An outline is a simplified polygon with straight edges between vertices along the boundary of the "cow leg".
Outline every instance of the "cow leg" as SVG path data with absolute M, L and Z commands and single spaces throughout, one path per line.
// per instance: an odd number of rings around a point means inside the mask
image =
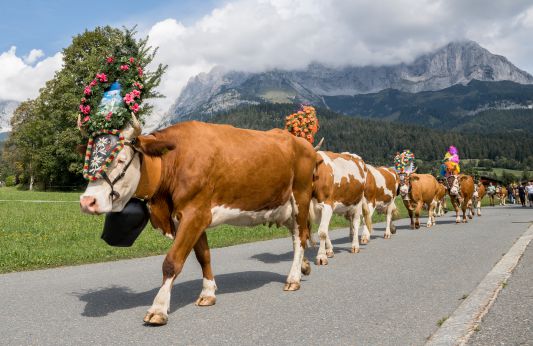
M 392 223 L 392 215 L 396 207 L 395 206 L 394 200 L 392 200 L 387 208 L 386 215 L 386 227 L 384 237 L 384 239 L 390 239 L 391 237 L 391 229 L 395 227 Z
M 467 217 L 466 215 L 468 207 L 468 203 L 465 198 L 464 200 L 463 198 L 463 202 L 461 203 L 462 217 L 462 221 L 463 223 L 467 223 Z
M 453 197 L 454 198 L 451 198 L 453 208 L 455 209 L 456 215 L 456 223 L 461 223 L 461 218 L 460 220 L 459 212 L 460 208 L 458 203 L 457 198 Z
M 434 212 L 437 202 L 434 200 L 429 204 L 428 209 L 428 220 L 426 226 L 427 228 L 432 227 L 435 223 L 435 219 Z
M 468 214 L 468 218 L 473 219 L 474 213 L 474 209 L 473 202 L 470 200 L 467 204 Z
M 422 201 L 418 201 L 416 206 L 415 213 L 415 228 L 418 229 L 420 228 L 420 223 L 419 221 L 420 213 L 422 209 L 424 202 Z
M 481 213 L 481 200 L 479 199 L 476 204 L 477 204 L 477 215 L 479 216 L 483 215 Z
M 174 280 L 181 271 L 186 259 L 201 235 L 210 223 L 211 218 L 209 212 L 205 213 L 194 212 L 186 213 L 184 212 L 181 217 L 176 236 L 171 248 L 167 254 L 162 266 L 163 276 L 163 283 L 151 306 L 143 319 L 145 323 L 155 325 L 163 325 L 167 323 L 170 304 L 171 291 Z
M 202 268 L 203 280 L 203 286 L 200 295 L 195 304 L 198 306 L 210 306 L 216 304 L 216 299 L 215 292 L 217 288 L 211 266 L 210 259 L 210 250 L 208 245 L 207 236 L 205 232 L 203 232 L 194 247 L 194 250 L 196 257 Z
M 360 251 L 359 238 L 359 232 L 360 224 L 362 213 L 362 206 L 361 204 L 357 206 L 356 205 L 355 213 L 351 216 L 350 221 L 350 226 L 351 232 L 353 228 L 353 233 L 351 251 L 353 253 L 357 253 Z
M 319 249 L 316 258 L 316 265 L 327 265 L 328 261 L 326 251 L 326 241 L 329 236 L 328 233 L 328 229 L 331 218 L 333 214 L 333 207 L 326 203 L 321 203 L 321 219 L 318 230 L 318 233 L 320 241 Z
M 362 235 L 361 238 L 361 244 L 368 244 L 368 243 L 370 239 L 371 229 L 369 225 L 371 225 L 371 219 L 374 212 L 375 208 L 373 204 L 364 204 L 361 202 L 362 213 L 364 218 L 363 229 Z M 370 219 L 370 224 L 369 222 Z

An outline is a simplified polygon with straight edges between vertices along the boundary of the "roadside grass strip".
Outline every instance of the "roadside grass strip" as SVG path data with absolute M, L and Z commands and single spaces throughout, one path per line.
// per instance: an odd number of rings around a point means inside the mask
M 483 317 L 489 310 L 493 304 L 501 290 L 505 288 L 508 279 L 524 253 L 528 245 L 533 239 L 533 225 L 531 225 L 485 277 L 477 287 L 473 290 L 453 313 L 449 318 L 442 322 L 440 327 L 427 341 L 426 345 L 465 345 L 473 333 L 479 329 L 479 325 Z

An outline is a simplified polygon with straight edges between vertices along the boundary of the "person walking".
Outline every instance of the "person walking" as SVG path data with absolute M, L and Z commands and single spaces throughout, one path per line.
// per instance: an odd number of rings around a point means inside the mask
M 508 199 L 510 204 L 515 204 L 515 200 L 513 192 L 513 188 L 512 184 L 508 184 L 507 187 Z
M 496 191 L 496 187 L 492 184 L 494 183 L 490 182 L 488 187 L 487 188 L 487 195 L 489 196 L 490 206 L 494 206 L 494 202 Z
M 530 181 L 526 188 L 527 194 L 528 194 L 529 206 L 532 207 L 533 207 L 533 182 Z
M 518 188 L 518 193 L 519 197 L 522 207 L 526 207 L 526 184 L 524 181 Z

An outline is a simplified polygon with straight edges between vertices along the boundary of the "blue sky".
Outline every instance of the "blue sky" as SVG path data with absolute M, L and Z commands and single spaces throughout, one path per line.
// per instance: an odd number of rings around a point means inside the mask
M 70 44 L 72 36 L 100 25 L 125 26 L 138 25 L 140 30 L 146 30 L 154 23 L 167 18 L 174 18 L 187 25 L 208 12 L 224 1 L 220 0 L 204 0 L 200 1 L 188 0 L 167 1 L 159 0 L 92 0 L 88 1 L 56 0 L 0 0 L 2 17 L 0 21 L 0 52 L 6 51 L 12 46 L 17 46 L 17 55 L 26 55 L 33 49 L 42 49 L 46 55 L 52 55 Z

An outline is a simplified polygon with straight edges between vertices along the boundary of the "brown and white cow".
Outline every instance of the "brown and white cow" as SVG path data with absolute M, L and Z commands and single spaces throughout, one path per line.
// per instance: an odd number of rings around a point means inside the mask
M 499 201 L 499 205 L 505 206 L 508 194 L 507 188 L 504 186 L 498 186 L 496 189 L 496 196 L 498 197 Z
M 399 186 L 399 176 L 393 168 L 387 167 L 375 167 L 366 163 L 368 171 L 366 180 L 364 193 L 365 197 L 363 207 L 365 221 L 368 217 L 371 221 L 374 211 L 376 211 L 386 214 L 386 227 L 384 235 L 384 239 L 389 239 L 391 235 L 396 233 L 396 228 L 392 221 L 392 217 L 396 210 L 395 199 L 397 195 L 397 191 Z M 372 230 L 367 227 L 368 222 L 363 223 L 363 230 L 361 240 L 361 244 L 366 244 L 370 239 L 370 233 Z
M 443 184 L 439 182 L 438 191 L 436 196 L 437 204 L 436 209 L 436 213 L 435 213 L 437 217 L 444 216 L 446 208 L 446 198 L 445 200 L 446 192 L 446 188 Z
M 135 195 L 148 201 L 153 226 L 174 240 L 162 265 L 163 283 L 144 319 L 146 323 L 159 325 L 167 323 L 171 289 L 174 281 L 181 271 L 190 252 L 194 251 L 203 271 L 203 288 L 196 303 L 200 306 L 214 305 L 216 286 L 210 262 L 210 254 L 205 229 L 222 224 L 243 225 L 252 225 L 270 222 L 287 226 L 292 235 L 294 258 L 284 289 L 290 291 L 300 289 L 301 274 L 310 273 L 310 265 L 304 257 L 304 248 L 309 237 L 308 216 L 313 186 L 313 178 L 316 162 L 316 152 L 308 142 L 279 129 L 264 131 L 245 130 L 226 125 L 217 125 L 193 121 L 178 124 L 149 135 L 140 136 L 140 125 L 130 126 L 123 132 L 125 139 L 136 143 L 132 146 L 125 146 L 110 166 L 107 173 L 111 181 L 123 172 L 123 177 L 114 184 L 113 189 L 120 195 L 111 196 L 111 186 L 101 179 L 90 183 L 80 199 L 82 211 L 91 214 L 98 214 L 114 211 L 121 211 L 128 200 Z
M 477 184 L 475 184 L 474 189 L 474 193 L 472 199 L 471 213 L 474 213 L 474 209 L 477 209 L 477 215 L 479 216 L 483 215 L 481 213 L 481 203 L 486 193 L 486 190 L 484 185 L 480 182 Z
M 320 244 L 316 259 L 316 265 L 328 265 L 328 257 L 334 257 L 332 244 L 328 232 L 330 220 L 334 213 L 345 216 L 350 222 L 350 233 L 354 235 L 352 243 L 352 252 L 359 252 L 358 231 L 362 211 L 365 181 L 367 176 L 367 169 L 362 159 L 355 154 L 345 153 L 341 154 L 323 151 L 317 151 L 317 166 L 313 191 L 313 197 L 311 205 L 311 217 L 313 221 L 319 223 L 318 232 Z
M 434 210 L 437 204 L 437 195 L 439 191 L 439 184 L 435 178 L 429 174 L 422 174 L 412 173 L 408 175 L 404 174 L 400 174 L 400 194 L 402 197 L 403 202 L 408 211 L 411 221 L 411 228 L 416 229 L 420 228 L 419 215 L 425 203 L 428 207 L 428 216 L 427 227 L 431 227 L 436 223 L 435 221 Z M 414 213 L 415 218 L 412 217 Z
M 446 178 L 448 186 L 448 192 L 453 206 L 456 212 L 456 223 L 461 223 L 461 219 L 459 215 L 459 210 L 461 209 L 463 213 L 462 218 L 462 222 L 465 223 L 467 222 L 466 212 L 470 207 L 472 203 L 472 197 L 474 193 L 474 181 L 472 177 L 467 175 L 462 174 L 458 175 L 452 175 Z M 472 218 L 471 212 L 468 217 Z

